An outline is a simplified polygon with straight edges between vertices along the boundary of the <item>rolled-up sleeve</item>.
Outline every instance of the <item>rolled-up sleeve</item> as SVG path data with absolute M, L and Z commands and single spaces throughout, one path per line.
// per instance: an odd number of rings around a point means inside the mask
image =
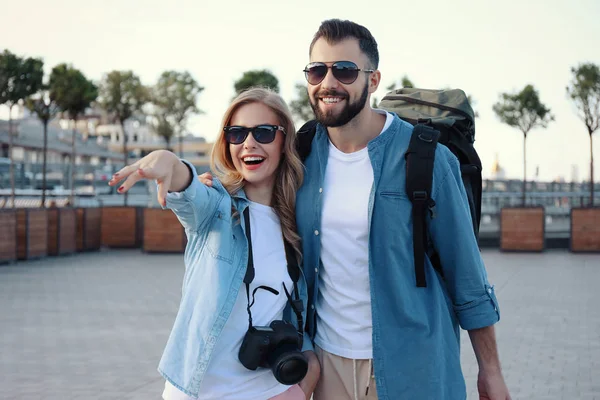
M 489 284 L 485 267 L 472 226 L 472 222 L 465 190 L 462 180 L 458 161 L 446 148 L 436 153 L 436 166 L 440 171 L 435 173 L 432 195 L 435 202 L 435 217 L 429 220 L 429 229 L 434 247 L 440 258 L 444 277 L 450 297 L 453 303 L 453 307 L 461 327 L 466 330 L 477 329 L 492 325 L 499 321 L 500 315 L 498 303 L 493 286 Z
M 162 206 L 163 209 L 169 209 L 173 211 L 186 230 L 198 231 L 211 217 L 218 206 L 219 202 L 224 195 L 214 188 L 210 188 L 200 182 L 197 178 L 197 172 L 194 166 L 186 160 L 182 160 L 188 167 L 192 174 L 191 184 L 181 192 L 171 192 L 166 195 L 166 207 Z

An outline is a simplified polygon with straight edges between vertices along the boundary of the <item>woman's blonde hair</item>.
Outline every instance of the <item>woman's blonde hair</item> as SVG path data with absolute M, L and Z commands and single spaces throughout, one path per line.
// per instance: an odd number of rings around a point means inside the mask
M 279 120 L 279 124 L 285 128 L 285 137 L 282 157 L 276 175 L 271 205 L 280 220 L 283 236 L 294 248 L 299 259 L 301 255 L 300 237 L 297 232 L 295 215 L 296 193 L 303 181 L 303 166 L 295 147 L 295 129 L 292 117 L 288 107 L 280 95 L 269 89 L 255 87 L 242 92 L 234 99 L 225 113 L 222 122 L 219 135 L 213 147 L 211 154 L 211 167 L 213 172 L 230 194 L 234 194 L 243 188 L 245 182 L 242 176 L 236 169 L 233 163 L 229 149 L 229 145 L 225 139 L 223 128 L 230 124 L 233 114 L 242 106 L 247 104 L 258 103 L 264 104 L 274 112 Z

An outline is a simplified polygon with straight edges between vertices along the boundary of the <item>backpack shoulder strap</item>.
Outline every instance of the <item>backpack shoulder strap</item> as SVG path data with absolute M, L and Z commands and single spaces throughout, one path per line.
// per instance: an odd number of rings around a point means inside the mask
M 412 204 L 413 230 L 413 248 L 414 254 L 416 282 L 417 287 L 426 287 L 425 270 L 425 254 L 427 241 L 426 226 L 426 212 L 436 204 L 431 198 L 431 192 L 435 152 L 440 132 L 421 122 L 415 125 L 406 154 L 406 188 L 407 194 Z
M 296 149 L 299 155 L 302 162 L 304 162 L 310 153 L 311 149 L 312 141 L 316 133 L 318 121 L 314 120 L 310 120 L 303 125 L 297 132 L 296 139 Z

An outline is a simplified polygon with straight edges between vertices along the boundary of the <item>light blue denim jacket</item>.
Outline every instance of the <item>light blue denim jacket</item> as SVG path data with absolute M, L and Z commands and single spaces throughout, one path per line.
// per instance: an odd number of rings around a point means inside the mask
M 465 190 L 461 178 L 458 160 L 444 145 L 437 145 L 432 188 L 432 197 L 436 203 L 435 218 L 427 220 L 431 239 L 442 260 L 444 280 L 437 274 L 427 258 L 426 276 L 427 288 L 416 288 L 412 235 L 412 207 L 405 191 L 406 164 L 404 155 L 410 141 L 412 126 L 395 116 L 391 126 L 380 135 L 368 143 L 368 150 L 374 174 L 374 180 L 369 199 L 369 274 L 372 308 L 374 371 L 379 400 L 418 399 L 444 400 L 466 399 L 466 390 L 460 364 L 460 339 L 459 326 L 466 330 L 489 326 L 499 321 L 499 311 L 493 287 L 489 284 L 476 239 L 473 233 Z M 309 305 L 308 328 L 310 336 L 314 338 L 316 321 L 315 307 L 319 285 L 319 271 L 323 266 L 320 259 L 321 244 L 320 237 L 324 179 L 328 152 L 328 139 L 326 130 L 319 125 L 312 146 L 312 150 L 305 162 L 306 172 L 303 185 L 297 195 L 297 224 L 303 243 L 304 268 L 309 289 Z
M 240 289 L 244 290 L 243 281 L 247 266 L 248 246 L 243 229 L 243 212 L 249 203 L 242 189 L 232 197 L 216 178 L 211 189 L 198 181 L 196 170 L 191 164 L 186 162 L 193 172 L 192 184 L 183 191 L 167 194 L 167 207 L 172 210 L 184 227 L 188 241 L 184 256 L 185 269 L 180 306 L 163 354 L 158 369 L 165 379 L 189 396 L 196 397 L 213 353 L 213 349 L 232 310 Z M 306 321 L 307 288 L 303 273 L 298 284 L 300 296 L 304 304 L 303 317 Z M 288 302 L 283 314 L 285 320 L 292 322 L 297 328 L 297 320 Z M 311 340 L 305 336 L 302 351 L 313 350 Z M 232 219 L 232 206 L 239 211 L 240 220 Z

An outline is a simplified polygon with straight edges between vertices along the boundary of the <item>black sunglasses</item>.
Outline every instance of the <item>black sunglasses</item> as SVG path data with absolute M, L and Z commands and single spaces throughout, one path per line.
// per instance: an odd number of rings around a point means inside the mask
M 251 128 L 239 126 L 226 126 L 223 128 L 225 132 L 225 140 L 231 144 L 243 144 L 251 131 L 253 136 L 258 143 L 265 144 L 273 142 L 276 136 L 277 131 L 280 130 L 285 134 L 285 129 L 283 126 L 262 124 Z
M 357 79 L 359 72 L 371 73 L 375 70 L 361 69 L 353 62 L 349 61 L 338 61 L 333 63 L 330 67 L 322 62 L 314 62 L 307 65 L 304 70 L 307 81 L 312 85 L 316 85 L 322 82 L 326 76 L 328 69 L 331 69 L 334 77 L 340 82 L 344 84 L 351 84 Z

